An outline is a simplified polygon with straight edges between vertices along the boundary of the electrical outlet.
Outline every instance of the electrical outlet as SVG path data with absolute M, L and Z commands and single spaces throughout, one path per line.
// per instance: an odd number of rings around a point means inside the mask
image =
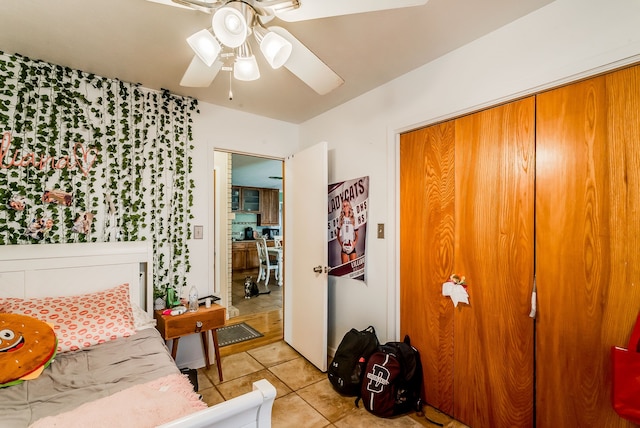
M 384 239 L 384 224 L 378 224 L 377 227 L 377 238 L 380 239 Z
M 203 239 L 203 226 L 201 225 L 195 225 L 194 228 L 194 239 Z

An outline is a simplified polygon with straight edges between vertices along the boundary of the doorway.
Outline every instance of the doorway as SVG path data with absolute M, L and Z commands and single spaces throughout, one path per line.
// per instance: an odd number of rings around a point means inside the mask
M 268 282 L 265 274 L 260 277 L 260 260 L 258 256 L 258 242 L 266 242 L 270 248 L 276 245 L 275 238 L 281 238 L 283 234 L 282 221 L 283 160 L 231 152 L 215 151 L 216 163 L 223 159 L 228 165 L 228 174 L 221 184 L 229 195 L 218 207 L 227 214 L 227 223 L 220 225 L 220 240 L 224 240 L 229 251 L 227 277 L 227 298 L 227 310 L 229 318 L 242 317 L 282 310 L 284 281 L 276 260 L 277 251 L 270 250 L 273 266 L 269 273 Z M 245 281 L 247 277 L 257 285 L 260 294 L 245 299 Z M 225 247 L 218 241 L 215 246 Z
M 282 340 L 292 347 L 310 362 L 322 371 L 327 370 L 328 310 L 328 298 L 326 212 L 328 180 L 328 169 L 327 142 L 321 142 L 280 160 L 281 176 L 286 175 L 284 194 L 286 201 L 277 204 L 281 212 L 278 222 L 284 225 L 283 259 L 284 273 L 282 290 L 287 303 L 277 310 L 244 316 L 232 316 L 229 312 L 230 324 L 245 321 L 249 322 L 260 321 L 269 330 L 264 332 L 264 339 L 269 342 Z M 235 201 L 227 190 L 232 188 L 232 154 L 220 155 L 224 162 L 218 162 L 214 153 L 215 167 L 221 177 L 225 177 L 225 185 L 215 185 L 214 199 L 221 209 L 213 209 L 216 237 L 212 241 L 217 251 L 215 260 L 221 260 L 222 269 L 215 269 L 215 273 L 223 274 L 218 282 L 225 307 L 235 309 L 229 302 L 234 300 L 232 296 L 227 297 L 226 293 L 232 289 L 226 282 L 228 277 L 230 282 L 232 275 L 231 250 L 232 238 L 232 220 L 239 221 L 237 214 L 241 210 L 239 201 L 235 212 L 226 212 Z M 252 349 L 256 343 L 249 340 L 246 345 Z

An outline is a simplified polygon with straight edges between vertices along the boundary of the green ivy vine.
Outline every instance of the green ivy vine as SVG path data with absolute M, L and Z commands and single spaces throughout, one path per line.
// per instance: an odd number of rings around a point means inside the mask
M 198 113 L 197 100 L 175 95 L 166 90 L 152 91 L 138 85 L 107 78 L 17 55 L 11 55 L 0 52 L 0 133 L 11 132 L 11 145 L 0 160 L 0 245 L 152 240 L 154 252 L 154 283 L 159 295 L 166 286 L 181 287 L 190 268 L 187 240 L 190 236 L 193 200 L 192 158 L 190 154 L 193 149 L 192 115 Z M 86 174 L 79 168 L 42 168 L 32 165 L 17 167 L 8 166 L 15 152 L 18 160 L 32 152 L 36 158 L 70 159 L 85 159 Z M 26 235 L 25 230 L 31 221 L 48 217 L 53 223 L 49 231 L 38 240 Z M 53 188 L 72 194 L 70 205 L 43 202 L 43 192 Z M 87 212 L 93 215 L 90 232 L 83 234 L 73 229 L 75 219 Z M 9 208 L 9 200 L 17 195 L 25 199 L 27 207 L 21 211 Z M 88 168 L 93 153 L 96 160 Z

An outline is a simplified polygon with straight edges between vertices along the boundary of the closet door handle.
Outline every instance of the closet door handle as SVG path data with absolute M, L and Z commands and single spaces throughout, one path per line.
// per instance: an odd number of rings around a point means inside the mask
M 534 276 L 533 283 L 533 287 L 531 297 L 531 310 L 529 316 L 529 317 L 534 319 L 536 318 L 537 310 L 537 290 L 536 279 Z

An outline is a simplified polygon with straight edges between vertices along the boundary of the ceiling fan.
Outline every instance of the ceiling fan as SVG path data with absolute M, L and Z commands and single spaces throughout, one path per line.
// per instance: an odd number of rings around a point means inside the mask
M 327 94 L 343 84 L 345 81 L 286 29 L 275 25 L 265 26 L 275 18 L 288 22 L 309 20 L 334 16 L 408 7 L 426 4 L 428 0 L 148 0 L 153 2 L 200 11 L 212 15 L 212 26 L 199 31 L 186 39 L 195 54 L 180 83 L 183 87 L 208 87 L 222 69 L 238 80 L 257 80 L 260 75 L 251 44 L 259 49 L 270 66 L 275 69 L 283 66 L 320 95 Z

